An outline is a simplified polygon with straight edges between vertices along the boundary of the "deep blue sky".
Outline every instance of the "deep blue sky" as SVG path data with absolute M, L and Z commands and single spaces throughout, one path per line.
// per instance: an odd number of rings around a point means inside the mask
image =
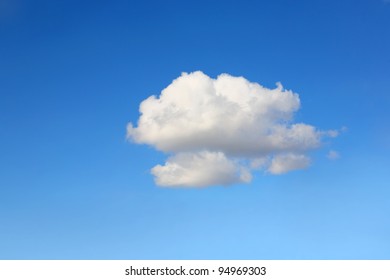
M 308 259 L 390 259 L 390 254 L 390 24 L 390 4 L 380 0 L 216 1 L 6 1 L 0 3 L 0 259 Z M 310 169 L 277 176 L 257 173 L 251 184 L 201 189 L 166 189 L 155 186 L 149 168 L 164 161 L 165 156 L 146 146 L 133 145 L 125 140 L 127 122 L 137 120 L 139 103 L 152 94 L 157 94 L 181 73 L 200 70 L 213 77 L 225 72 L 243 77 L 271 88 L 280 80 L 285 87 L 300 94 L 302 107 L 295 118 L 323 129 L 337 129 L 346 125 L 348 131 L 324 144 L 323 148 L 314 153 L 314 163 Z M 337 150 L 342 158 L 330 162 L 325 156 L 329 149 Z

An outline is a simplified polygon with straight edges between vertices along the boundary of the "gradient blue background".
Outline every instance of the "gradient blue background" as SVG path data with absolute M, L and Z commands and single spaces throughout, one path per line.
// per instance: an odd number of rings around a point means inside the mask
M 0 6 L 0 259 L 390 259 L 390 4 L 380 0 L 216 1 L 44 1 L 2 0 Z M 182 72 L 200 70 L 213 77 L 225 72 L 243 77 L 271 88 L 279 81 L 287 88 L 300 94 L 302 106 L 295 119 L 326 129 L 337 129 L 345 125 L 349 129 L 337 138 L 325 142 L 321 149 L 313 153 L 314 163 L 310 169 L 279 176 L 256 174 L 252 184 L 200 189 L 163 189 L 155 186 L 149 168 L 164 161 L 165 156 L 149 147 L 131 144 L 125 141 L 126 122 L 138 120 L 138 104 L 152 94 L 157 94 Z M 326 153 L 331 149 L 337 150 L 342 157 L 335 161 L 327 160 Z

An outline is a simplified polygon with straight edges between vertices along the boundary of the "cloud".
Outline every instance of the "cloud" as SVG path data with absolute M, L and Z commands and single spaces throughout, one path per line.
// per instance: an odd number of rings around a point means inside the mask
M 293 170 L 303 169 L 307 168 L 310 164 L 310 160 L 306 155 L 289 153 L 290 154 L 286 154 L 278 155 L 274 156 L 269 167 L 268 166 L 268 171 L 273 174 L 281 174 L 286 173 Z
M 249 182 L 251 179 L 251 175 L 248 170 L 240 166 L 232 160 L 230 160 L 221 152 L 205 152 L 193 153 L 180 153 L 169 158 L 164 166 L 158 165 L 152 168 L 151 172 L 155 176 L 157 184 L 163 186 L 189 186 L 202 187 L 212 185 L 225 185 L 242 182 Z
M 340 158 L 340 156 L 338 152 L 333 150 L 330 150 L 327 155 L 327 158 L 331 160 L 335 160 Z
M 321 131 L 311 125 L 293 122 L 294 113 L 300 109 L 300 100 L 298 94 L 284 88 L 279 82 L 274 90 L 266 88 L 257 83 L 252 83 L 242 77 L 236 77 L 226 74 L 221 74 L 214 80 L 200 71 L 191 73 L 184 73 L 163 90 L 159 96 L 151 96 L 140 104 L 140 117 L 136 127 L 130 122 L 127 127 L 127 137 L 136 143 L 150 145 L 163 152 L 173 154 L 164 165 L 156 165 L 151 171 L 158 185 L 167 186 L 195 186 L 226 185 L 241 182 L 249 182 L 251 178 L 249 169 L 263 169 L 273 174 L 280 174 L 293 170 L 306 168 L 310 162 L 307 152 L 320 146 L 322 137 L 337 137 L 338 131 Z

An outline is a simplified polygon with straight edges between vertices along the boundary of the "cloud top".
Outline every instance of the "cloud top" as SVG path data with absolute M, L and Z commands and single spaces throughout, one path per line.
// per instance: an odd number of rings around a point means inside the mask
M 159 96 L 150 96 L 140 104 L 140 117 L 136 127 L 130 122 L 127 127 L 127 137 L 137 143 L 150 145 L 161 151 L 173 154 L 164 165 L 157 165 L 151 170 L 157 184 L 163 186 L 195 186 L 226 185 L 239 182 L 248 182 L 252 179 L 249 170 L 254 163 L 262 162 L 261 168 L 273 174 L 280 174 L 292 170 L 306 168 L 310 162 L 306 152 L 320 146 L 322 137 L 333 132 L 319 131 L 313 126 L 302 123 L 293 123 L 293 116 L 300 106 L 299 95 L 283 88 L 279 82 L 274 90 L 266 88 L 257 83 L 252 83 L 242 77 L 236 77 L 226 74 L 221 74 L 214 80 L 200 71 L 190 73 L 184 73 L 163 90 Z

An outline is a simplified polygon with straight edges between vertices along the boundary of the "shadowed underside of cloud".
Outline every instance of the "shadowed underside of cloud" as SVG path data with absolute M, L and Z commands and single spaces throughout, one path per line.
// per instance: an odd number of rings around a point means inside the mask
M 199 71 L 190 74 L 184 73 L 161 92 L 160 97 L 152 96 L 143 101 L 140 106 L 140 117 L 136 128 L 130 122 L 127 127 L 127 137 L 137 143 L 150 145 L 161 151 L 173 154 L 164 165 L 156 165 L 151 171 L 157 184 L 162 186 L 201 187 L 215 185 L 226 185 L 243 182 L 251 182 L 251 169 L 261 169 L 273 174 L 281 174 L 289 171 L 309 167 L 310 161 L 307 152 L 320 146 L 322 136 L 337 137 L 338 131 L 320 131 L 313 126 L 302 123 L 292 123 L 293 116 L 300 106 L 299 95 L 283 88 L 279 83 L 275 89 L 266 88 L 257 83 L 252 83 L 242 77 L 234 77 L 224 73 L 213 79 Z

